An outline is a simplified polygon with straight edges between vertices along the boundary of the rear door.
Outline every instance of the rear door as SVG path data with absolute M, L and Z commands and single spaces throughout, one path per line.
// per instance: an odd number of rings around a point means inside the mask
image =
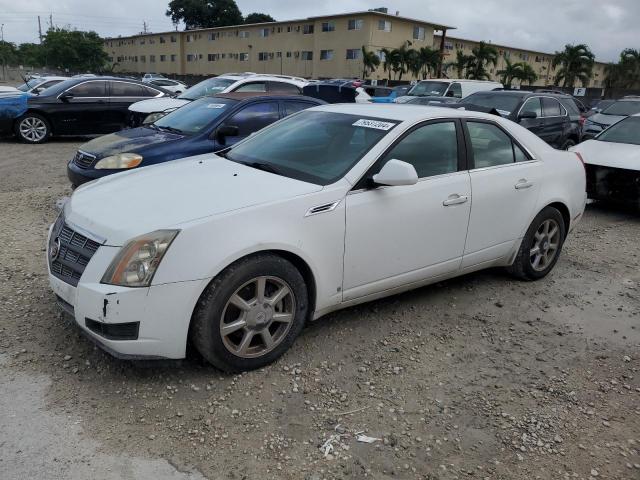
M 221 126 L 234 126 L 238 128 L 238 136 L 227 136 L 225 139 L 225 147 L 231 146 L 255 132 L 277 121 L 280 117 L 278 101 L 261 101 L 248 104 L 243 107 L 224 122 Z
M 100 129 L 104 116 L 108 114 L 109 106 L 106 81 L 100 80 L 91 80 L 76 85 L 68 89 L 59 96 L 56 112 L 52 114 L 52 119 L 56 132 L 60 134 L 87 134 L 102 133 Z
M 557 99 L 550 97 L 542 97 L 542 101 L 544 124 L 544 140 L 555 148 L 560 148 L 564 142 L 563 141 L 565 126 L 569 122 L 566 109 L 561 105 Z

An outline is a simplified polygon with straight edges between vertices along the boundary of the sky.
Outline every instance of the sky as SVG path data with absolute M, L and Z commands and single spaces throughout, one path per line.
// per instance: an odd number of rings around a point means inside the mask
M 506 45 L 552 53 L 563 48 L 565 44 L 587 43 L 600 61 L 615 61 L 624 48 L 640 48 L 640 30 L 637 23 L 640 18 L 640 0 L 537 0 L 533 2 L 518 0 L 457 0 L 453 1 L 417 0 L 370 1 L 364 0 L 316 0 L 312 2 L 296 0 L 235 0 L 243 14 L 258 12 L 268 13 L 277 20 L 283 20 L 363 10 L 384 6 L 392 13 L 399 11 L 400 15 L 457 27 L 450 35 L 473 40 L 483 40 Z M 52 18 L 54 26 L 96 31 L 102 36 L 130 35 L 142 31 L 144 21 L 149 31 L 167 31 L 175 28 L 165 13 L 168 0 L 21 0 L 0 0 L 0 22 L 3 26 L 4 40 L 16 43 L 36 42 L 38 38 L 38 14 L 44 31 Z

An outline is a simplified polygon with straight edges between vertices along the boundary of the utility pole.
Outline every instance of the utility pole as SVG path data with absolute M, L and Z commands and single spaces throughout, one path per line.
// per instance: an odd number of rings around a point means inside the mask
M 39 39 L 41 45 L 42 43 L 42 36 L 41 19 L 39 15 L 38 16 L 38 23 Z
M 49 19 L 50 30 L 51 29 L 53 29 L 53 25 L 52 14 L 50 14 Z
M 146 21 L 143 21 L 143 33 L 145 33 L 146 35 L 147 31 L 147 25 Z

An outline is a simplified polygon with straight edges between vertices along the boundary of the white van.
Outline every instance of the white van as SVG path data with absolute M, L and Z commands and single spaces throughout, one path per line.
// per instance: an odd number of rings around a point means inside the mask
M 498 82 L 462 79 L 431 79 L 418 82 L 409 90 L 405 96 L 399 97 L 394 101 L 397 103 L 405 103 L 415 97 L 447 97 L 461 99 L 480 91 L 489 91 L 504 88 L 502 84 Z

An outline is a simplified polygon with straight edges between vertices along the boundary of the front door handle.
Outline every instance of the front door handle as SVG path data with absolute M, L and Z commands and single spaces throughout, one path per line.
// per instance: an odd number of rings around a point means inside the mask
M 520 179 L 516 185 L 515 184 L 515 189 L 519 190 L 521 189 L 525 189 L 529 188 L 533 186 L 533 183 L 528 181 L 525 179 Z
M 462 196 L 458 194 L 453 194 L 449 196 L 447 200 L 443 201 L 443 206 L 451 206 L 466 203 L 468 200 L 468 196 Z

